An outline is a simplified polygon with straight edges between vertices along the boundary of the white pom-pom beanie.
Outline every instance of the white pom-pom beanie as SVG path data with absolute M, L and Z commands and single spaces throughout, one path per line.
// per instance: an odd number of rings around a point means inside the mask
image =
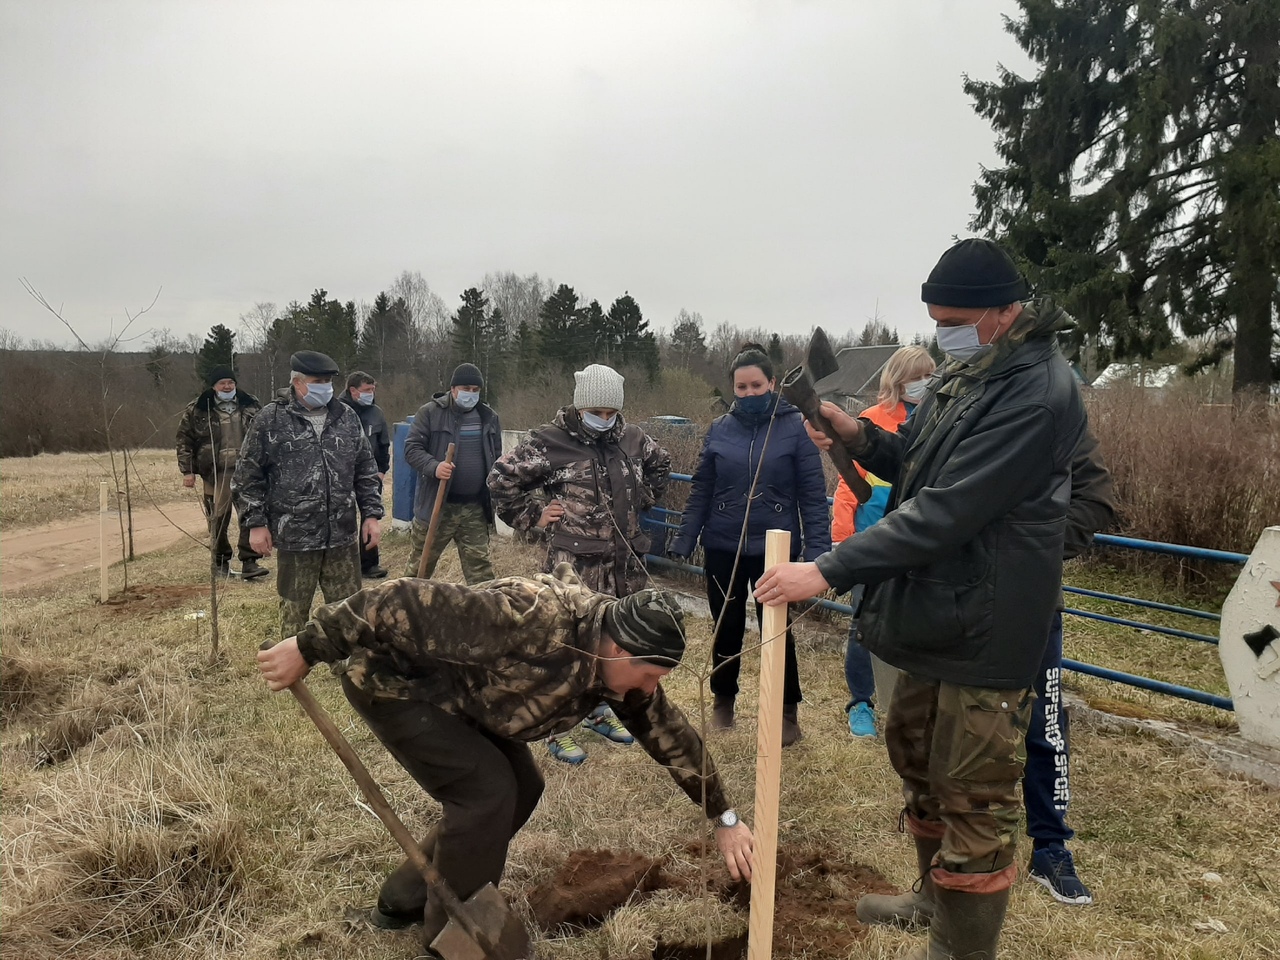
M 574 406 L 578 409 L 610 409 L 619 410 L 623 409 L 624 393 L 624 377 L 612 368 L 602 364 L 590 364 L 582 370 L 575 372 Z

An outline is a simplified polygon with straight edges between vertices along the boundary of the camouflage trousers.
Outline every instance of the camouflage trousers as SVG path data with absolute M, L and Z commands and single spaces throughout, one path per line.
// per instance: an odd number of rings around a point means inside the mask
M 358 546 L 354 541 L 347 546 L 315 551 L 293 551 L 277 550 L 277 590 L 280 597 L 281 623 L 281 636 L 286 639 L 297 634 L 307 624 L 317 586 L 321 590 L 324 602 L 331 603 L 346 599 L 362 587 Z
M 489 556 L 489 524 L 481 504 L 458 504 L 445 502 L 441 507 L 437 531 L 427 563 L 424 577 L 431 578 L 446 547 L 452 542 L 456 542 L 463 574 L 467 584 L 472 585 L 494 579 L 495 575 Z M 410 551 L 403 576 L 417 578 L 419 562 L 429 529 L 427 525 L 415 517 L 412 522 L 410 538 Z
M 618 577 L 617 563 L 612 554 L 577 555 L 565 549 L 551 546 L 541 572 L 550 574 L 560 562 L 569 562 L 585 585 L 596 592 L 618 597 L 628 596 L 648 586 L 648 573 L 642 562 L 634 556 L 629 557 L 621 578 Z
M 999 873 L 1013 865 L 1020 822 L 1019 786 L 1026 758 L 1025 741 L 1034 699 L 1032 690 L 1003 690 L 964 686 L 919 678 L 903 671 L 894 686 L 885 732 L 886 746 L 893 766 L 902 779 L 906 811 L 917 834 L 941 836 L 943 842 L 937 863 L 944 870 L 960 874 Z

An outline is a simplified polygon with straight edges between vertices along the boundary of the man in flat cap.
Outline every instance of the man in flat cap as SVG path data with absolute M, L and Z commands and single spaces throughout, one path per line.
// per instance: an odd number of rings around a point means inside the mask
M 234 476 L 233 489 L 243 524 L 249 528 L 249 545 L 262 557 L 279 550 L 277 588 L 280 596 L 282 637 L 294 636 L 306 623 L 317 585 L 328 603 L 335 602 L 357 591 L 361 582 L 357 536 L 368 548 L 378 545 L 383 511 L 376 463 L 355 411 L 335 397 L 332 381 L 339 369 L 330 357 L 312 350 L 292 354 L 289 392 L 263 408 L 248 434 Z
M 1060 606 L 1061 573 L 1073 485 L 1102 475 L 1091 459 L 1085 412 L 1075 380 L 1057 345 L 1057 332 L 1071 326 L 1072 319 L 1049 299 L 1030 299 L 1027 284 L 1008 255 L 993 242 L 977 238 L 960 241 L 944 254 L 923 285 L 922 296 L 948 362 L 940 367 L 911 418 L 894 433 L 849 416 L 834 403 L 821 406 L 857 463 L 894 485 L 887 513 L 879 523 L 810 563 L 779 564 L 757 582 L 756 600 L 776 605 L 866 583 L 857 638 L 868 650 L 903 671 L 893 690 L 884 738 L 890 759 L 902 779 L 905 823 L 915 842 L 920 882 L 900 896 L 866 895 L 856 909 L 862 922 L 928 925 L 930 938 L 908 957 L 994 957 L 1013 882 L 1020 807 L 1018 794 L 1036 680 L 1054 611 Z M 817 445 L 829 448 L 831 441 L 809 430 Z
M 460 363 L 453 372 L 449 389 L 438 393 L 418 410 L 404 443 L 405 461 L 418 473 L 409 554 L 404 576 L 416 577 L 440 483 L 448 484 L 436 535 L 424 574 L 430 579 L 448 543 L 455 541 L 465 582 L 474 585 L 495 577 L 490 558 L 489 530 L 494 518 L 486 479 L 496 460 L 502 455 L 502 434 L 498 414 L 480 398 L 484 382 L 482 372 L 472 363 Z M 449 444 L 456 444 L 453 464 L 444 462 Z
M 679 664 L 686 648 L 681 610 L 671 595 L 649 588 L 619 599 L 588 590 L 566 562 L 549 574 L 493 580 L 477 587 L 408 577 L 365 588 L 342 602 L 321 606 L 300 634 L 257 656 L 269 688 L 278 692 L 303 677 L 314 664 L 350 659 L 342 683 L 349 701 L 400 764 L 444 808 L 441 819 L 420 845 L 461 899 L 502 878 L 510 840 L 531 815 L 541 796 L 544 782 L 527 744 L 574 727 L 603 700 L 611 704 L 645 748 L 714 825 L 717 845 L 733 878 L 751 878 L 752 832 L 737 817 L 702 740 L 677 706 L 667 699 L 659 681 Z M 423 940 L 428 945 L 446 922 L 440 903 L 408 859 L 384 882 L 371 918 L 379 926 L 398 929 L 423 920 L 424 907 L 430 899 Z
M 185 487 L 194 488 L 198 477 L 201 481 L 205 514 L 209 521 L 213 560 L 222 576 L 228 575 L 232 549 L 228 537 L 232 505 L 231 482 L 244 437 L 262 407 L 256 398 L 238 388 L 236 371 L 229 365 L 217 365 L 210 370 L 206 379 L 208 388 L 187 406 L 177 428 L 176 447 L 178 465 Z M 269 572 L 258 564 L 258 557 L 249 544 L 249 529 L 240 523 L 237 549 L 243 579 L 251 580 L 265 575 Z

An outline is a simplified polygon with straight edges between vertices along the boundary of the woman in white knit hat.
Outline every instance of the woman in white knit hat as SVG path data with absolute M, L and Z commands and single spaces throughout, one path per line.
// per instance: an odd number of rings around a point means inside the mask
M 624 376 L 606 365 L 592 364 L 576 372 L 573 404 L 562 408 L 551 423 L 532 430 L 528 438 L 496 463 L 487 480 L 495 512 L 512 528 L 529 539 L 545 541 L 549 547 L 542 571 L 550 573 L 559 562 L 570 562 L 585 584 L 598 592 L 621 597 L 642 589 L 647 581 L 642 559 L 650 544 L 640 525 L 640 513 L 654 504 L 666 488 L 670 473 L 670 455 L 639 427 L 625 422 L 621 414 L 624 402 Z M 603 706 L 583 723 L 614 742 L 632 743 L 631 736 L 608 708 Z M 552 756 L 573 764 L 584 762 L 587 754 L 568 732 L 549 741 Z

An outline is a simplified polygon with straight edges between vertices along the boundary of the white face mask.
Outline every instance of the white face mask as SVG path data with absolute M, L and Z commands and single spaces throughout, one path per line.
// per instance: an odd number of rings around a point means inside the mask
M 602 434 L 608 432 L 615 424 L 617 420 L 617 414 L 615 413 L 607 419 L 602 418 L 590 412 L 582 412 L 581 417 L 583 424 L 589 429 Z
M 976 328 L 989 312 L 989 308 L 974 324 L 955 326 L 938 326 L 936 332 L 938 347 L 951 358 L 963 362 L 970 362 L 990 349 L 991 344 L 982 344 Z
M 479 392 L 463 391 L 460 390 L 454 398 L 454 401 L 459 408 L 464 411 L 469 411 L 475 408 L 479 402 L 480 396 Z
M 903 388 L 903 395 L 906 400 L 913 403 L 918 403 L 925 395 L 930 378 L 923 378 L 906 383 Z
M 217 399 L 221 401 L 231 401 L 235 399 L 238 392 L 234 389 L 228 392 L 216 391 L 215 392 Z
M 358 392 L 356 395 L 356 400 L 360 405 L 367 406 L 371 406 L 374 401 L 375 393 L 370 393 Z

